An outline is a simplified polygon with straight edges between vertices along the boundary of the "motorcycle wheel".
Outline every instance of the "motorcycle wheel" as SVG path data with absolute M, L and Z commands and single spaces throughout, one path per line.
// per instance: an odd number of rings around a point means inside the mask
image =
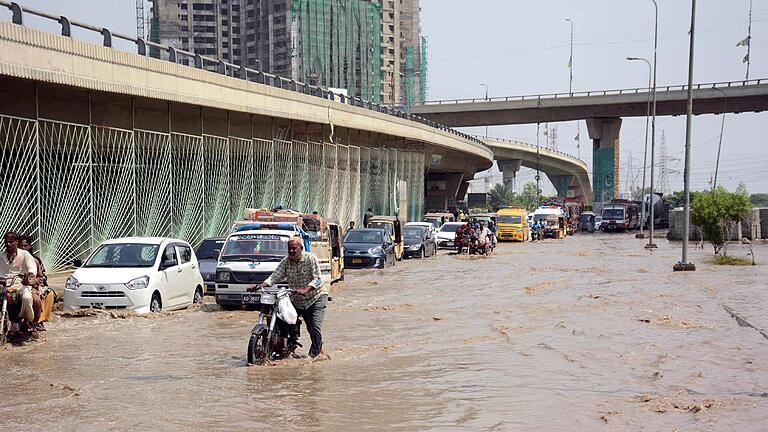
M 267 334 L 263 333 L 258 334 L 251 334 L 248 345 L 248 353 L 247 351 L 248 364 L 263 365 L 266 360 L 268 359 L 269 351 L 268 347 L 270 342 Z
M 9 332 L 10 326 L 10 321 L 9 323 L 7 312 L 0 317 L 0 346 L 3 346 L 7 341 L 7 337 Z

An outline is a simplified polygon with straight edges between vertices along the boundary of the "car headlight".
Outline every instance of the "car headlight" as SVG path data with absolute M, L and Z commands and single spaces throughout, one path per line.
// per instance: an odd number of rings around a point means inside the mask
M 128 289 L 133 290 L 138 290 L 147 288 L 149 281 L 149 276 L 142 276 L 137 278 L 133 279 L 125 284 Z
M 409 245 L 409 250 L 419 250 L 421 247 L 421 245 L 411 245 L 410 247 Z
M 75 277 L 71 276 L 66 280 L 65 288 L 66 290 L 75 291 L 80 286 L 79 282 Z
M 383 252 L 383 248 L 380 246 L 379 246 L 369 249 L 368 253 L 373 254 L 381 253 Z
M 215 278 L 219 281 L 228 282 L 231 280 L 231 275 L 229 271 L 219 271 L 221 272 L 217 272 L 217 277 Z
M 203 273 L 204 280 L 208 281 L 212 281 L 215 280 L 215 273 L 205 273 L 204 275 Z

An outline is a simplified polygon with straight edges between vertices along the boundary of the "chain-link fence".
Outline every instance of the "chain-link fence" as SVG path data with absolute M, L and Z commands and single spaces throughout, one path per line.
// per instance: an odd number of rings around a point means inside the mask
M 0 197 L 3 207 L 0 217 L 0 228 L 30 235 L 47 268 L 52 272 L 67 266 L 75 259 L 82 259 L 104 239 L 128 236 L 166 236 L 184 239 L 195 245 L 205 238 L 225 234 L 234 220 L 241 218 L 245 207 L 270 208 L 281 206 L 307 212 L 314 211 L 345 224 L 352 219 L 359 224 L 363 212 L 370 206 L 378 214 L 397 214 L 396 182 L 401 180 L 407 183 L 409 220 L 421 218 L 424 204 L 424 154 L 418 151 L 312 142 L 254 139 L 119 129 L 46 120 L 36 120 L 0 115 Z

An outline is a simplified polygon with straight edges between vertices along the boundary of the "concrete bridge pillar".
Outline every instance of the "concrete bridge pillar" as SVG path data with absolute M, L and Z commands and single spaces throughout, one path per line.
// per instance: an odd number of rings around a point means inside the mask
M 618 197 L 619 191 L 619 173 L 620 141 L 619 137 L 622 118 L 588 118 L 586 121 L 590 138 L 593 140 L 593 199 L 596 206 L 600 203 L 609 201 Z
M 557 196 L 564 198 L 575 198 L 577 186 L 575 184 L 575 176 L 571 175 L 548 175 L 555 188 L 557 192 Z
M 503 177 L 503 181 L 506 186 L 514 191 L 516 184 L 516 174 L 519 170 L 522 164 L 522 160 L 516 159 L 506 159 L 504 160 L 497 160 L 497 162 L 499 169 L 502 173 Z

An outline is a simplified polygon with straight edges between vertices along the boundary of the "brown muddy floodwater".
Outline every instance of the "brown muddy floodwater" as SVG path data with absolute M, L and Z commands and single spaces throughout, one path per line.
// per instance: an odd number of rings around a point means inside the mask
M 768 430 L 768 340 L 760 332 L 768 334 L 768 267 L 718 267 L 704 263 L 712 249 L 692 253 L 699 270 L 685 274 L 671 272 L 681 245 L 660 240 L 657 252 L 647 252 L 631 234 L 596 234 L 530 244 L 502 244 L 491 258 L 449 256 L 402 262 L 389 271 L 349 271 L 345 284 L 335 288 L 326 320 L 326 361 L 288 360 L 261 367 L 245 367 L 245 347 L 256 313 L 219 311 L 209 306 L 153 318 L 55 317 L 41 341 L 0 350 L 1 430 L 145 430 L 162 431 L 203 430 L 404 430 Z M 768 246 L 756 246 L 758 261 L 768 262 Z M 746 255 L 741 246 L 733 246 L 732 254 Z M 741 318 L 741 325 L 726 309 Z

